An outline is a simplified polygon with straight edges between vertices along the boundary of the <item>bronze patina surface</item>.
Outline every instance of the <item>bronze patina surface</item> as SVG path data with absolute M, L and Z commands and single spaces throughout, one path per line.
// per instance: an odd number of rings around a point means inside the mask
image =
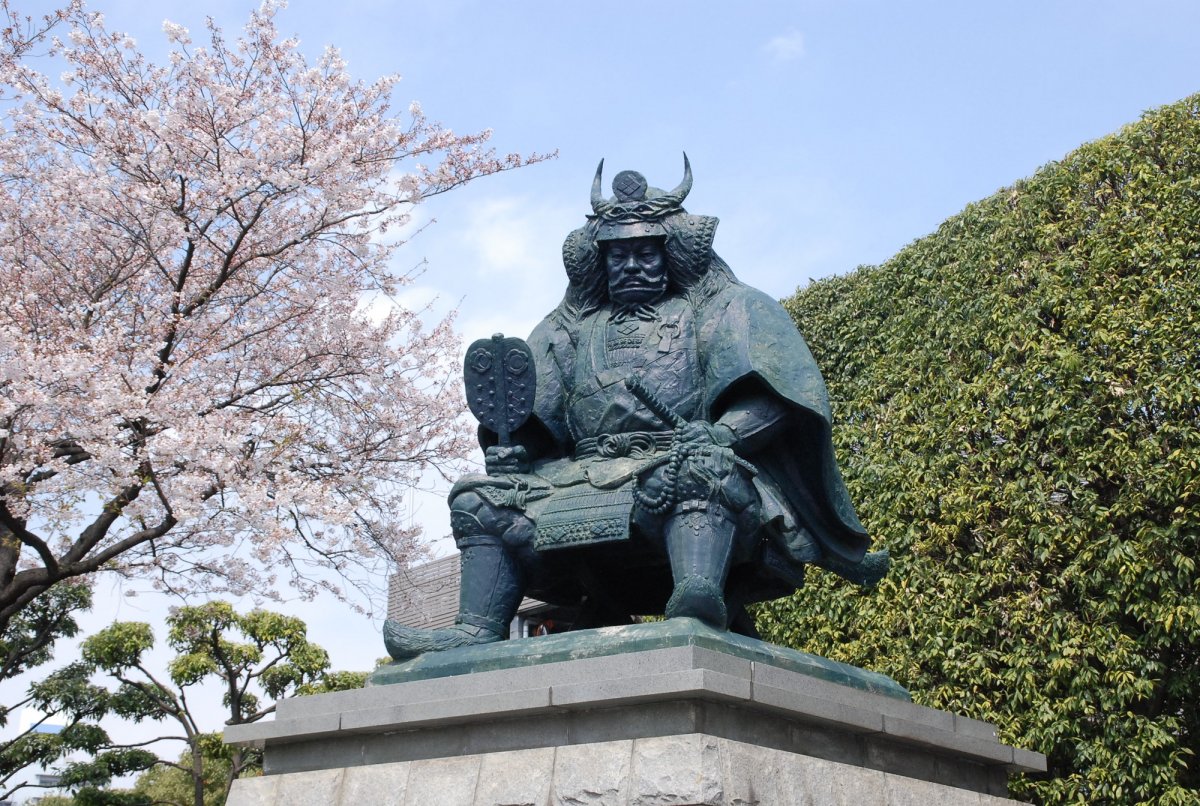
M 681 206 L 693 183 L 686 155 L 684 179 L 672 192 L 651 187 L 639 172 L 621 171 L 607 200 L 601 193 L 602 162 L 592 189 L 592 215 L 564 241 L 563 254 L 568 283 L 563 300 L 534 330 L 527 342 L 498 335 L 471 345 L 466 360 L 467 395 L 480 424 L 487 474 L 463 477 L 450 493 L 453 532 L 461 552 L 461 600 L 455 627 L 424 631 L 388 621 L 384 639 L 391 657 L 401 662 L 435 651 L 500 641 L 523 595 L 579 609 L 575 629 L 630 624 L 639 614 L 695 618 L 714 630 L 757 635 L 744 605 L 789 594 L 803 584 L 806 565 L 816 564 L 859 584 L 874 584 L 888 569 L 886 552 L 868 553 L 869 538 L 856 516 L 833 454 L 829 399 L 820 372 L 796 327 L 777 301 L 741 283 L 712 248 L 718 219 L 690 214 Z

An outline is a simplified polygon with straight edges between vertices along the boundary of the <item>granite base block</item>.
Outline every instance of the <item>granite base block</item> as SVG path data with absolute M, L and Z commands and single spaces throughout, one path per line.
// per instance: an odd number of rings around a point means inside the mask
M 680 735 L 390 763 L 244 779 L 235 782 L 228 806 L 506 806 L 913 806 L 1000 806 L 1013 801 L 946 785 L 701 734 Z

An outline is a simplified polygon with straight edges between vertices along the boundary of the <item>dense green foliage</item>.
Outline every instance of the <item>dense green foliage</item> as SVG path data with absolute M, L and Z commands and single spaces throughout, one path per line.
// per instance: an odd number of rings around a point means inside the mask
M 311 695 L 364 688 L 371 672 L 341 671 L 326 672 L 317 682 L 302 684 L 296 688 L 296 695 Z
M 884 672 L 910 688 L 918 702 L 997 722 L 1004 741 L 1048 754 L 1050 774 L 1013 781 L 1014 794 L 1043 803 L 1196 803 L 1200 798 L 1200 574 L 1200 143 L 1200 95 L 1168 106 L 970 207 L 884 264 L 809 285 L 785 303 L 816 353 L 834 400 L 837 451 L 863 522 L 895 559 L 893 572 L 876 590 L 863 592 L 815 572 L 805 590 L 758 611 L 763 637 Z
M 37 806 L 158 806 L 163 802 L 154 800 L 151 796 L 130 790 L 85 787 L 74 795 L 51 794 L 42 796 L 37 801 Z

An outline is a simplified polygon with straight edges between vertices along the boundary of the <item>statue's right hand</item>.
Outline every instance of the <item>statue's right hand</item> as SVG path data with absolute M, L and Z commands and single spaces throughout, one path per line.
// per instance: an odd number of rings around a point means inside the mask
M 510 447 L 500 446 L 492 446 L 487 448 L 485 452 L 485 466 L 487 475 L 498 476 L 528 473 L 530 469 L 530 463 L 527 451 L 523 446 L 515 445 Z

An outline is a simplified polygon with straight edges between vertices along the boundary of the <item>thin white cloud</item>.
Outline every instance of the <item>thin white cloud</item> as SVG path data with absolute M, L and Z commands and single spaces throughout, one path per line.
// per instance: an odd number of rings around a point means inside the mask
M 566 233 L 583 222 L 581 213 L 550 200 L 534 200 L 518 197 L 495 197 L 474 207 L 460 237 L 464 254 L 459 265 L 471 266 L 471 275 L 461 279 L 461 331 L 471 338 L 490 335 L 494 331 L 485 329 L 488 321 L 507 320 L 503 333 L 522 336 L 560 301 L 566 282 L 561 255 L 562 240 Z M 475 329 L 484 326 L 484 332 Z
M 546 243 L 554 244 L 554 238 L 547 235 L 547 227 L 542 218 L 539 207 L 526 204 L 522 199 L 507 197 L 489 199 L 472 211 L 472 221 L 466 228 L 465 240 L 473 247 L 480 262 L 478 269 L 484 273 L 498 273 L 527 272 L 534 268 L 547 250 Z
M 798 59 L 804 55 L 804 37 L 800 31 L 792 30 L 774 37 L 767 42 L 763 48 L 772 59 L 779 62 L 792 61 Z
M 533 328 L 541 319 L 542 315 L 549 313 L 550 306 L 539 315 L 531 316 L 520 313 L 512 315 L 506 315 L 499 313 L 489 316 L 464 317 L 462 321 L 461 332 L 472 334 L 465 338 L 460 351 L 465 355 L 468 342 L 478 338 L 486 338 L 495 333 L 502 333 L 507 336 L 527 337 Z

